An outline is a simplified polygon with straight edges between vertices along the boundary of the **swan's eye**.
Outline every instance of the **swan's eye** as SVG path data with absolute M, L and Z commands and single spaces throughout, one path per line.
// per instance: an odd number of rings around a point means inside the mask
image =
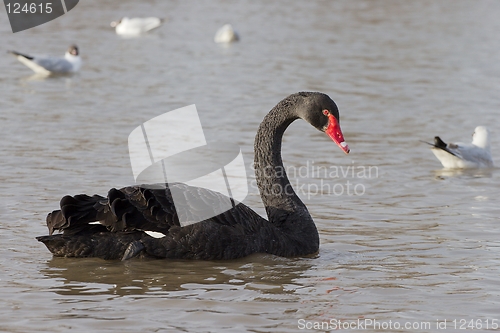
M 327 116 L 331 113 L 329 111 L 325 109 L 324 111 L 323 109 L 323 113 L 326 117 Z

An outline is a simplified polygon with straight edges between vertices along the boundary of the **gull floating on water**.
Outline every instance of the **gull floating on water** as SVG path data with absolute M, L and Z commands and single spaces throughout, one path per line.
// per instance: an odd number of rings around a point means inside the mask
M 156 17 L 136 18 L 132 18 L 124 17 L 120 20 L 111 22 L 111 27 L 114 27 L 117 34 L 120 35 L 138 35 L 149 31 L 159 27 L 164 20 Z
M 217 43 L 229 43 L 240 40 L 239 39 L 239 35 L 238 34 L 233 28 L 230 24 L 225 24 L 225 25 L 218 29 L 218 30 L 215 35 L 214 40 Z
M 36 73 L 45 75 L 54 74 L 66 74 L 76 72 L 80 69 L 82 61 L 79 55 L 79 51 L 77 45 L 71 45 L 64 55 L 64 58 L 59 57 L 41 56 L 32 56 L 17 52 L 18 51 L 7 51 L 12 54 L 22 63 L 31 69 Z
M 491 157 L 489 131 L 485 126 L 477 126 L 472 136 L 472 143 L 468 144 L 462 143 L 450 143 L 446 144 L 438 135 L 434 139 L 434 144 L 424 142 L 432 146 L 431 150 L 442 164 L 444 168 L 448 168 L 452 169 L 457 168 L 470 168 L 493 167 L 493 161 Z

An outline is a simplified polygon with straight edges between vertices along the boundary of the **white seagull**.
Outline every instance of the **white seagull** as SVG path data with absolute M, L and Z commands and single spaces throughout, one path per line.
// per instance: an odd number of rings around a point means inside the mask
M 63 57 L 65 58 L 45 56 L 32 56 L 13 51 L 7 51 L 12 54 L 22 63 L 31 69 L 36 73 L 45 75 L 54 74 L 66 74 L 76 72 L 80 69 L 82 61 L 79 55 L 79 51 L 77 45 L 71 45 Z
M 225 24 L 225 25 L 220 28 L 219 28 L 214 37 L 214 41 L 217 43 L 229 43 L 240 40 L 239 39 L 239 35 L 238 34 L 233 28 L 230 24 Z
M 118 21 L 114 21 L 110 24 L 115 30 L 118 35 L 139 35 L 146 32 L 159 27 L 164 20 L 156 17 L 136 18 L 132 18 L 124 17 Z
M 472 136 L 472 144 L 458 143 L 450 143 L 446 144 L 438 135 L 434 139 L 434 144 L 424 142 L 432 146 L 431 150 L 442 164 L 444 168 L 452 169 L 461 168 L 486 168 L 494 166 L 490 150 L 490 141 L 488 129 L 484 126 L 477 126 Z

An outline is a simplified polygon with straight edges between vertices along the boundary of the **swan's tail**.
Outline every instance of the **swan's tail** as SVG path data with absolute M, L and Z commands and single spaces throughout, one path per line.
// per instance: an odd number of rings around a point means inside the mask
M 70 233 L 36 237 L 37 240 L 43 243 L 54 256 L 59 257 L 98 257 L 106 260 L 127 259 L 138 256 L 148 256 L 143 250 L 144 248 L 140 239 L 144 236 L 144 232 L 118 232 L 116 233 L 108 232 L 104 226 L 99 224 L 93 224 L 83 227 L 72 229 Z

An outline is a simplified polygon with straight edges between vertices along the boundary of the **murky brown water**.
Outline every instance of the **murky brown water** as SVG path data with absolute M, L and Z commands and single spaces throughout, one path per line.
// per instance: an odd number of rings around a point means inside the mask
M 497 169 L 479 172 L 444 172 L 428 148 L 417 140 L 430 140 L 439 133 L 445 141 L 468 141 L 475 126 L 485 124 L 491 128 L 494 160 L 500 165 L 500 133 L 497 113 L 500 108 L 500 3 L 496 1 L 269 1 L 238 2 L 216 1 L 109 1 L 85 0 L 67 15 L 43 26 L 12 35 L 4 9 L 0 9 L 2 48 L 35 53 L 62 54 L 69 43 L 78 43 L 85 63 L 79 75 L 41 80 L 33 79 L 29 70 L 8 55 L 1 56 L 0 141 L 0 283 L 0 330 L 8 332 L 168 332 L 277 332 L 334 330 L 336 321 L 375 320 L 386 325 L 391 321 L 402 324 L 386 331 L 435 331 L 437 322 L 447 321 L 449 331 L 462 319 L 489 326 L 500 325 L 499 277 L 500 227 L 498 202 L 500 174 Z M 283 156 L 296 190 L 307 203 L 320 231 L 321 247 L 318 257 L 287 259 L 261 255 L 225 262 L 131 260 L 126 262 L 53 258 L 35 236 L 46 234 L 45 217 L 65 194 L 106 193 L 109 188 L 133 184 L 126 139 L 134 127 L 157 115 L 193 103 L 208 120 L 204 129 L 240 145 L 249 163 L 252 159 L 253 138 L 259 122 L 268 110 L 289 93 L 314 89 L 329 94 L 340 106 L 343 132 L 353 152 L 346 156 L 325 137 L 304 123 L 294 123 L 285 136 Z M 109 22 L 123 15 L 160 15 L 168 20 L 158 31 L 141 38 L 122 39 L 109 29 Z M 216 28 L 229 21 L 241 33 L 241 42 L 224 48 L 212 42 Z M 263 213 L 255 187 L 245 202 Z

